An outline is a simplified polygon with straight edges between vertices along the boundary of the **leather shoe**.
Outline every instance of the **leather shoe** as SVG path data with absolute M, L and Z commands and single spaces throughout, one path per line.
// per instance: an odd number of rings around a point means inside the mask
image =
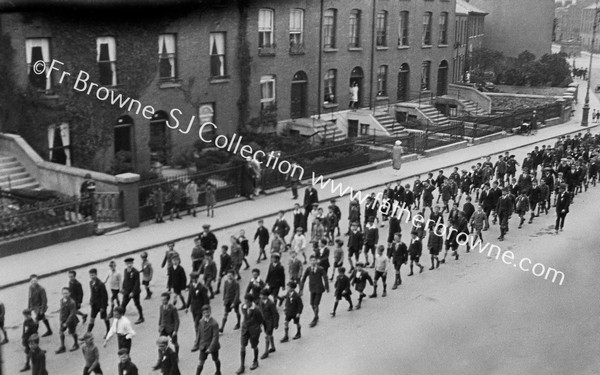
M 66 348 L 64 346 L 60 346 L 62 347 L 59 347 L 59 349 L 55 351 L 55 354 L 59 354 L 64 353 L 66 352 Z
M 268 358 L 268 352 L 266 352 L 262 355 L 261 355 L 260 359 L 264 359 L 263 360 L 267 358 Z
M 30 364 L 26 364 L 21 370 L 20 368 L 20 372 L 25 372 L 30 370 L 32 368 L 28 365 Z
M 301 338 L 301 334 L 297 333 L 293 338 L 293 340 L 296 340 Z
M 258 362 L 253 362 L 251 366 L 250 365 L 250 370 L 254 370 L 259 367 Z
M 139 324 L 143 323 L 145 321 L 143 317 L 142 317 L 138 319 L 134 324 L 138 325 Z
M 75 344 L 77 345 L 75 345 L 69 350 L 72 352 L 73 352 L 79 349 L 79 345 Z
M 191 352 L 195 352 L 199 350 L 199 347 L 198 346 L 194 346 L 191 350 Z
M 47 337 L 52 335 L 54 333 L 50 330 L 49 330 L 44 334 L 43 333 L 42 337 Z

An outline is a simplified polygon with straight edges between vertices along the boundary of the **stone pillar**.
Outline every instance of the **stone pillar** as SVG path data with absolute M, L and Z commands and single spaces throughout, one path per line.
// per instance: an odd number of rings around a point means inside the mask
M 124 220 L 129 228 L 134 228 L 139 227 L 140 220 L 139 217 L 139 183 L 140 177 L 138 174 L 130 173 L 123 173 L 115 176 L 118 183 L 119 192 L 122 194 L 122 205 Z

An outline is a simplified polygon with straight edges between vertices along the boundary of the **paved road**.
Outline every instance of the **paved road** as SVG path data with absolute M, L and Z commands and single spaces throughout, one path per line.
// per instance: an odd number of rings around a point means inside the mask
M 451 261 L 439 269 L 408 278 L 403 270 L 404 285 L 384 299 L 367 300 L 362 310 L 349 313 L 341 305 L 338 316 L 333 320 L 327 315 L 332 305 L 332 294 L 323 297 L 320 326 L 311 330 L 307 327 L 312 315 L 308 306 L 303 316 L 304 338 L 299 341 L 277 346 L 279 352 L 261 363 L 258 374 L 358 374 L 374 370 L 379 374 L 440 374 L 539 374 L 592 374 L 599 362 L 595 355 L 598 302 L 594 296 L 593 279 L 598 259 L 592 251 L 600 219 L 591 209 L 600 194 L 600 186 L 576 201 L 567 222 L 567 232 L 554 236 L 549 229 L 553 222 L 553 215 L 541 218 L 520 230 L 516 229 L 514 217 L 507 241 L 499 244 L 504 249 L 562 271 L 566 274 L 564 286 L 553 284 L 476 253 L 462 256 L 458 262 Z M 157 335 L 158 297 L 143 303 L 147 322 L 138 328 L 131 355 L 146 375 L 156 358 L 154 341 Z M 58 340 L 57 335 L 42 340 L 42 347 L 49 351 L 48 364 L 52 374 L 79 374 L 82 366 L 81 353 L 53 354 Z M 4 347 L 7 374 L 16 374 L 22 363 L 22 355 L 18 340 L 20 316 L 13 310 L 8 312 L 7 321 L 12 342 Z M 222 337 L 223 374 L 232 374 L 239 365 L 239 333 L 229 325 Z M 180 337 L 182 345 L 181 366 L 184 374 L 193 374 L 197 358 L 189 352 L 192 339 L 191 316 L 184 316 Z M 27 287 L 22 285 L 1 291 L 0 298 L 19 310 L 26 304 Z M 66 285 L 67 275 L 44 278 L 50 301 L 50 311 L 57 310 L 60 286 Z M 116 374 L 116 342 L 101 352 L 105 374 Z M 179 242 L 176 247 L 183 255 L 185 269 L 190 270 L 189 253 L 193 245 L 189 240 Z M 165 272 L 158 269 L 152 287 L 159 293 L 166 284 Z M 163 247 L 149 250 L 151 262 L 158 268 L 164 252 Z M 494 243 L 499 229 L 495 227 L 485 234 L 485 240 Z M 217 320 L 222 316 L 220 298 L 212 302 Z M 216 234 L 222 241 L 241 228 L 237 227 Z M 532 146 L 514 151 L 519 161 Z M 97 324 L 95 330 L 97 342 L 101 340 L 103 328 Z M 345 217 L 348 201 L 342 198 L 340 205 Z M 254 225 L 245 225 L 247 236 L 253 234 Z M 253 266 L 257 248 L 253 245 L 250 258 Z M 87 269 L 79 269 L 80 279 L 86 280 Z M 57 319 L 54 313 L 50 319 L 56 331 Z M 245 271 L 242 282 L 245 286 L 250 276 Z M 406 233 L 411 229 L 405 223 L 402 230 Z M 97 264 L 103 273 L 107 264 Z M 212 373 L 212 365 L 208 363 L 207 373 Z M 127 313 L 134 319 L 134 308 Z M 382 239 L 388 227 L 381 229 Z M 265 263 L 259 268 L 266 273 Z M 280 329 L 276 337 L 283 335 Z

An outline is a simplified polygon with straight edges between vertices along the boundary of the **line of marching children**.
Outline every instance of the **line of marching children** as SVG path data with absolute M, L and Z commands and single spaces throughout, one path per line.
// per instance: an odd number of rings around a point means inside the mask
M 596 184 L 600 170 L 600 137 L 588 134 L 560 138 L 553 146 L 535 147 L 520 164 L 509 154 L 500 155 L 494 164 L 490 157 L 468 170 L 458 171 L 457 167 L 448 177 L 440 170 L 435 178 L 431 172 L 423 182 L 418 176 L 412 186 L 399 183 L 393 188 L 388 183 L 378 199 L 374 194 L 367 199 L 362 215 L 359 201 L 350 201 L 346 244 L 340 237 L 341 210 L 332 199 L 326 213 L 319 207 L 317 193 L 313 187 L 306 188 L 303 208 L 297 203 L 292 212 L 292 226 L 287 223 L 284 211 L 280 211 L 272 227 L 268 230 L 261 219 L 252 240 L 258 243 L 258 263 L 267 260 L 267 246 L 270 245 L 270 264 L 264 281 L 258 268 L 251 270 L 251 277 L 245 289 L 240 286 L 242 268 L 251 269 L 248 260 L 250 244 L 243 231 L 230 237 L 230 245 L 220 245 L 219 268 L 215 259 L 219 242 L 207 224 L 195 241 L 190 256 L 193 272 L 186 274 L 174 243 L 169 243 L 161 266 L 167 269 L 167 291 L 161 294 L 159 317 L 158 361 L 154 368 L 170 375 L 178 374 L 180 321 L 178 311 L 191 312 L 195 335 L 192 352 L 200 352 L 196 374 L 201 374 L 209 355 L 220 375 L 219 337 L 223 333 L 230 313 L 235 312 L 236 323 L 233 329 L 241 331 L 240 374 L 245 372 L 246 348 L 249 343 L 252 349 L 251 370 L 258 368 L 260 335 L 265 334 L 265 348 L 260 360 L 276 352 L 274 334 L 279 325 L 281 306 L 284 317 L 282 343 L 289 342 L 290 321 L 297 327 L 293 340 L 302 338 L 300 318 L 304 310 L 303 293 L 307 284 L 309 302 L 313 315 L 309 327 L 315 327 L 319 321 L 322 294 L 328 292 L 332 280 L 334 300 L 331 316 L 335 318 L 340 300 L 347 301 L 349 311 L 360 309 L 367 294 L 367 283 L 374 288 L 369 297 L 376 298 L 381 280 L 382 298 L 387 296 L 387 272 L 393 268 L 395 274 L 392 290 L 402 285 L 401 266 L 407 263 L 412 277 L 416 266 L 420 274 L 425 268 L 421 263 L 425 233 L 430 232 L 425 248 L 429 250 L 432 271 L 444 263 L 449 252 L 458 260 L 459 235 L 474 235 L 483 241 L 483 233 L 499 220 L 501 241 L 508 231 L 508 224 L 513 211 L 519 215 L 519 229 L 523 226 L 530 211 L 529 223 L 542 213 L 548 214 L 553 203 L 556 210 L 556 232 L 562 229 L 572 198 Z M 80 316 L 85 324 L 89 316 L 81 311 L 84 293 L 74 271 L 68 272 L 69 284 L 62 291 L 59 310 L 60 344 L 56 354 L 66 353 L 65 338 L 67 334 L 73 337 L 72 351 L 82 350 L 86 374 L 101 374 L 99 351 L 93 342 L 92 334 L 98 314 L 105 327 L 104 346 L 114 335 L 118 338 L 119 374 L 135 375 L 138 371 L 129 356 L 135 332 L 125 313 L 128 303 L 133 300 L 140 316 L 134 325 L 145 323 L 140 297 L 143 287 L 147 300 L 152 298 L 153 269 L 146 253 L 141 253 L 141 273 L 133 266 L 134 258 L 126 258 L 124 273 L 117 272 L 115 262 L 110 263 L 107 278 L 100 280 L 97 269 L 89 269 L 90 310 L 87 330 L 80 340 L 76 333 Z M 39 348 L 38 323 L 46 325 L 45 337 L 53 334 L 46 313 L 48 308 L 45 289 L 38 283 L 37 275 L 31 275 L 28 308 L 23 311 L 24 318 L 22 340 L 26 356 L 23 372 L 31 370 L 36 374 L 45 374 L 45 353 Z M 424 218 L 427 207 L 430 212 L 429 221 L 413 224 L 408 244 L 402 242 L 401 220 L 404 214 L 411 216 L 414 209 Z M 223 314 L 220 325 L 212 315 L 211 300 L 222 291 Z M 380 244 L 379 228 L 388 223 L 387 247 Z M 446 237 L 440 230 L 444 221 L 454 229 Z M 281 260 L 283 253 L 290 253 L 286 269 Z M 440 200 L 442 205 L 433 204 L 435 189 Z M 4 306 L 0 304 L 0 319 L 4 314 Z M 516 179 L 517 166 L 523 169 Z M 357 293 L 356 304 L 352 298 L 353 291 Z M 293 227 L 291 239 L 285 240 Z M 367 268 L 373 268 L 373 278 Z

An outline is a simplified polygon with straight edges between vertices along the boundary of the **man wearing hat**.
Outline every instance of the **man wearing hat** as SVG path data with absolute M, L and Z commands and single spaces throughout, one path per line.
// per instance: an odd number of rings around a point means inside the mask
M 129 353 L 127 349 L 119 349 L 118 354 L 119 358 L 118 371 L 118 375 L 138 375 L 138 370 L 135 364 L 131 360 Z
M 305 191 L 304 198 L 304 205 L 305 215 L 304 222 L 307 223 L 308 221 L 308 217 L 313 208 L 313 204 L 317 202 L 317 205 L 319 200 L 317 191 L 312 185 L 308 187 L 307 187 Z
M 163 292 L 161 296 L 162 303 L 159 310 L 158 331 L 160 336 L 170 337 L 177 351 L 178 351 L 177 335 L 180 323 L 178 314 L 177 310 L 170 302 L 170 292 Z
M 124 271 L 123 283 L 121 292 L 123 296 L 123 300 L 121 306 L 124 310 L 123 315 L 125 312 L 128 304 L 132 298 L 138 311 L 139 317 L 135 324 L 140 324 L 144 322 L 143 310 L 139 299 L 141 291 L 140 284 L 140 275 L 138 270 L 133 267 L 134 260 L 131 256 L 125 259 L 126 267 Z
M 555 233 L 558 233 L 560 227 L 560 231 L 563 231 L 564 223 L 566 216 L 569 211 L 569 207 L 571 203 L 571 199 L 570 194 L 566 190 L 566 185 L 562 183 L 559 187 L 559 192 L 557 197 L 556 206 L 556 211 L 557 217 L 555 225 Z
M 90 317 L 90 322 L 88 326 L 87 332 L 92 332 L 95 324 L 95 319 L 99 312 L 100 318 L 104 321 L 107 334 L 111 326 L 107 317 L 108 295 L 105 285 L 97 276 L 97 269 L 93 268 L 89 270 L 90 284 L 89 282 L 90 290 L 90 299 L 89 301 L 91 310 Z
M 206 360 L 210 354 L 214 363 L 215 363 L 216 371 L 215 375 L 221 375 L 220 368 L 219 351 L 220 347 L 219 340 L 219 326 L 215 319 L 211 317 L 211 311 L 210 306 L 204 305 L 202 308 L 202 318 L 199 320 L 195 346 L 194 347 L 199 349 L 200 352 L 199 357 L 199 363 L 197 368 L 196 375 L 200 375 L 203 369 Z
M 80 198 L 83 202 L 81 206 L 81 213 L 84 218 L 92 216 L 93 212 L 93 201 L 92 203 L 93 194 L 96 189 L 96 185 L 91 176 L 92 175 L 88 173 L 84 176 L 84 180 L 80 187 Z
M 208 294 L 208 290 L 203 284 L 199 282 L 199 278 L 200 274 L 197 271 L 190 273 L 190 283 L 188 287 L 188 293 L 187 306 L 185 312 L 187 313 L 191 309 L 194 325 L 196 332 L 198 332 L 198 323 L 202 315 L 202 308 L 205 306 L 210 305 L 210 300 Z M 199 348 L 195 345 L 191 351 L 195 351 Z
M 279 299 L 279 304 L 281 305 L 283 298 L 279 298 L 279 293 L 280 289 L 285 288 L 285 270 L 283 266 L 280 262 L 280 254 L 276 252 L 271 255 L 271 263 L 268 270 L 265 282 L 270 293 L 273 297 L 273 301 L 277 302 Z
M 210 229 L 210 224 L 205 224 L 201 227 L 203 227 L 203 232 L 199 234 L 200 242 L 201 246 L 205 249 L 206 252 L 214 253 L 216 250 L 218 245 L 218 241 L 215 235 Z
M 83 374 L 103 374 L 100 364 L 99 351 L 97 346 L 95 346 L 93 334 L 89 332 L 86 332 L 81 339 L 84 343 L 82 347 L 82 351 L 85 362 L 85 365 L 83 370 Z
M 503 241 L 505 235 L 508 230 L 508 222 L 513 211 L 513 202 L 510 196 L 508 187 L 502 188 L 502 195 L 499 199 L 496 206 L 496 212 L 499 217 L 500 221 L 500 236 L 497 238 L 501 241 Z

